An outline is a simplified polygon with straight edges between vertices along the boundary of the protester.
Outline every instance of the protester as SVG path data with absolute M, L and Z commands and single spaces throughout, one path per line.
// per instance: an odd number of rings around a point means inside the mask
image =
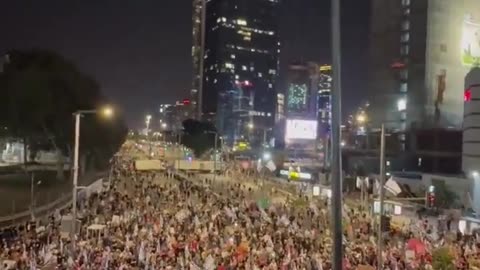
M 43 230 L 26 225 L 3 231 L 1 235 L 2 243 L 0 254 L 3 261 L 16 263 L 15 269 L 36 269 L 50 265 L 55 269 L 229 269 L 293 269 L 324 270 L 331 269 L 331 241 L 327 203 L 311 202 L 305 207 L 295 207 L 286 202 L 276 201 L 267 205 L 260 203 L 254 195 L 256 190 L 244 180 L 220 184 L 209 179 L 198 179 L 194 178 L 170 180 L 164 174 L 138 173 L 133 170 L 132 159 L 120 158 L 115 163 L 113 180 L 110 184 L 110 188 L 90 197 L 80 204 L 82 225 L 77 238 L 76 250 L 72 251 L 69 237 L 62 234 L 59 218 L 53 216 Z M 409 228 L 391 234 L 385 246 L 383 269 L 398 270 L 430 267 L 432 258 L 429 252 L 436 246 L 446 242 L 443 235 L 431 240 L 430 224 L 423 229 L 414 230 Z M 377 257 L 373 231 L 367 214 L 353 209 L 347 209 L 344 223 L 344 248 L 345 252 L 344 269 L 375 269 Z M 475 239 L 462 239 L 452 245 L 457 255 L 456 262 L 458 269 L 469 269 L 468 260 L 473 257 L 479 258 Z M 420 257 L 408 258 L 404 255 L 408 244 L 411 239 L 421 239 L 420 243 L 426 243 Z M 266 195 L 277 196 L 275 190 L 268 191 Z

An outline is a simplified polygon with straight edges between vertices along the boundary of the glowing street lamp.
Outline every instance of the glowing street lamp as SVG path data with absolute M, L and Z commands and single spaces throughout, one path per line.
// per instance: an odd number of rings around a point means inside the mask
M 356 119 L 359 124 L 364 124 L 367 120 L 367 118 L 365 114 L 364 113 L 360 113 L 362 114 L 357 115 Z
M 112 107 L 105 107 L 98 110 L 81 110 L 77 111 L 73 114 L 75 118 L 75 132 L 74 151 L 73 176 L 72 213 L 72 222 L 71 233 L 72 245 L 75 253 L 76 244 L 75 237 L 76 232 L 77 210 L 76 206 L 77 204 L 78 175 L 79 164 L 79 155 L 80 133 L 80 121 L 82 116 L 88 114 L 99 114 L 107 118 L 111 118 L 114 113 Z
M 110 107 L 104 107 L 106 108 L 102 109 L 102 111 L 101 111 L 104 117 L 111 118 L 113 115 L 113 109 Z
M 254 124 L 251 122 L 250 123 L 249 122 L 247 126 L 249 129 L 253 129 L 254 128 Z

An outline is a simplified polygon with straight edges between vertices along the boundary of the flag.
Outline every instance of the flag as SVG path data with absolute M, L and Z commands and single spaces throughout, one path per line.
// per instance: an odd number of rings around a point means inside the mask
M 391 177 L 390 177 L 386 183 L 385 182 L 385 186 L 384 184 L 386 190 L 390 192 L 394 195 L 396 196 L 402 192 L 402 190 L 396 181 Z
M 35 259 L 33 258 L 32 257 L 30 264 L 30 269 L 33 270 L 37 270 L 36 263 Z
M 208 256 L 205 261 L 204 265 L 204 269 L 209 270 L 214 270 L 215 268 L 215 264 L 214 260 L 211 255 L 208 255 Z
M 203 270 L 199 267 L 195 264 L 196 263 L 191 262 L 190 263 L 190 268 L 189 266 L 190 270 Z
M 257 201 L 257 205 L 260 209 L 264 210 L 262 209 L 268 209 L 270 204 L 270 202 L 268 198 L 263 198 Z
M 235 214 L 229 207 L 225 206 L 224 208 L 225 212 L 226 215 L 233 220 L 237 219 L 236 218 L 236 215 Z
M 260 172 L 262 170 L 263 166 L 261 161 L 260 159 L 257 163 L 257 171 Z
M 143 241 L 142 241 L 139 252 L 138 257 L 139 262 L 143 262 L 145 258 L 145 249 L 144 245 L 145 245 Z
M 361 188 L 362 184 L 362 182 L 365 180 L 362 178 L 357 176 L 356 181 L 356 188 Z
M 272 160 L 270 160 L 266 165 L 267 168 L 272 172 L 274 172 L 276 170 L 276 166 Z

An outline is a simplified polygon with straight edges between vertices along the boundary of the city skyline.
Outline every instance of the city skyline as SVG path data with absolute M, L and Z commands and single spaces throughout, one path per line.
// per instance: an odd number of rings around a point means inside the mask
M 136 128 L 142 126 L 143 118 L 147 113 L 157 113 L 159 104 L 175 102 L 189 96 L 192 85 L 192 60 L 191 56 L 192 36 L 192 0 L 186 0 L 164 3 L 156 1 L 148 1 L 136 3 L 109 1 L 62 3 L 47 0 L 40 3 L 24 1 L 8 1 L 1 6 L 5 13 L 0 18 L 0 31 L 2 38 L 0 45 L 0 52 L 4 53 L 11 49 L 45 48 L 58 52 L 78 65 L 80 69 L 96 78 L 107 95 L 125 110 L 129 125 Z M 280 72 L 279 85 L 285 84 L 283 71 L 290 61 L 301 59 L 323 63 L 330 63 L 329 21 L 330 5 L 329 1 L 300 0 L 302 1 L 283 1 L 280 9 L 282 53 L 280 57 Z M 344 82 L 346 108 L 355 106 L 365 84 L 365 73 L 362 67 L 366 60 L 365 49 L 367 45 L 366 40 L 360 37 L 367 34 L 369 8 L 367 0 L 344 4 L 344 72 L 350 80 Z

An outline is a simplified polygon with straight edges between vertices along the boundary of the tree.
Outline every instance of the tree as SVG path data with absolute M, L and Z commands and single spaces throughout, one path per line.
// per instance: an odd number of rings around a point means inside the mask
M 457 194 L 452 191 L 445 183 L 444 181 L 431 181 L 434 186 L 435 202 L 435 206 L 442 208 L 447 207 L 451 207 L 456 204 L 459 198 Z
M 455 269 L 454 260 L 455 259 L 451 252 L 449 248 L 445 247 L 441 247 L 433 251 L 432 258 L 432 263 L 433 269 L 444 270 L 453 270 Z
M 0 88 L 2 95 L 0 106 L 3 110 L 0 119 L 0 125 L 8 128 L 9 136 L 22 139 L 30 151 L 31 156 L 35 156 L 36 152 L 40 150 L 55 150 L 59 157 L 65 155 L 72 158 L 74 131 L 74 122 L 73 113 L 79 110 L 89 110 L 98 108 L 102 104 L 108 103 L 106 99 L 101 93 L 99 85 L 89 76 L 81 72 L 70 62 L 59 55 L 48 51 L 40 50 L 31 50 L 27 51 L 12 51 L 8 53 L 9 59 L 0 75 Z M 108 123 L 93 116 L 87 116 L 82 119 L 81 150 L 82 155 L 108 160 L 112 153 L 116 151 L 125 138 L 127 131 L 121 117 L 117 117 L 113 122 Z M 59 163 L 59 168 L 63 168 L 63 164 Z
M 207 122 L 202 122 L 195 120 L 191 119 L 187 119 L 182 123 L 183 127 L 182 144 L 193 150 L 196 157 L 199 157 L 208 150 L 214 148 L 215 142 L 215 136 L 216 128 L 211 123 Z

